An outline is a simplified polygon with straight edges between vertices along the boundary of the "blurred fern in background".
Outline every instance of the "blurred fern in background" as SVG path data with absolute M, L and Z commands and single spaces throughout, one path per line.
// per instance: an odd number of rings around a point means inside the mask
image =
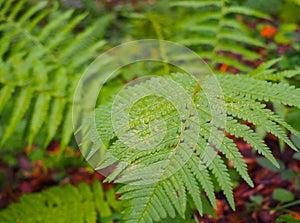
M 104 35 L 107 27 L 114 17 L 111 13 L 104 15 L 84 29 L 79 25 L 87 16 L 87 12 L 74 16 L 74 10 L 60 11 L 58 5 L 51 5 L 46 1 L 41 1 L 29 7 L 27 0 L 17 1 L 0 1 L 0 28 L 1 36 L 0 41 L 1 45 L 0 58 L 0 87 L 1 137 L 0 145 L 7 148 L 7 141 L 15 142 L 15 132 L 20 132 L 22 142 L 26 141 L 30 145 L 38 138 L 43 140 L 36 140 L 46 146 L 55 136 L 60 135 L 62 148 L 68 145 L 73 132 L 72 128 L 71 109 L 73 93 L 79 79 L 85 68 L 105 45 Z
M 63 222 L 94 223 L 98 222 L 103 223 L 112 223 L 114 219 L 121 219 L 122 202 L 115 200 L 115 194 L 113 189 L 104 192 L 102 184 L 97 181 L 94 181 L 92 186 L 85 183 L 80 183 L 78 188 L 68 184 L 60 186 L 52 187 L 39 193 L 35 193 L 21 196 L 19 203 L 14 203 L 5 210 L 0 212 L 0 222 L 18 222 L 22 223 L 43 222 L 47 223 L 56 222 Z

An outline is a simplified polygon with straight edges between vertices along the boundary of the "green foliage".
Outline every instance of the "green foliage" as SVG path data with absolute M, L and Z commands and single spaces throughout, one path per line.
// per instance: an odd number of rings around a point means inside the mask
M 268 19 L 269 16 L 253 9 L 243 6 L 239 6 L 225 3 L 227 1 L 173 1 L 170 6 L 175 7 L 185 8 L 189 11 L 188 16 L 180 17 L 176 25 L 176 34 L 174 40 L 187 46 L 191 47 L 202 57 L 209 60 L 212 65 L 221 64 L 226 64 L 234 67 L 242 71 L 247 71 L 251 70 L 248 66 L 241 62 L 241 57 L 247 60 L 254 60 L 260 58 L 259 54 L 255 52 L 254 47 L 265 47 L 264 43 L 254 37 L 252 32 L 244 23 L 241 19 L 237 19 L 237 15 L 241 15 L 245 17 L 261 18 Z M 235 58 L 230 55 L 233 53 L 237 55 Z
M 225 136 L 225 131 L 231 135 L 242 138 L 251 145 L 253 149 L 264 156 L 275 166 L 280 167 L 277 161 L 273 156 L 271 151 L 261 139 L 259 135 L 248 126 L 239 122 L 241 119 L 260 126 L 288 144 L 291 148 L 298 150 L 285 134 L 286 129 L 299 137 L 299 133 L 288 124 L 279 116 L 267 108 L 265 102 L 277 102 L 286 105 L 300 107 L 300 90 L 286 84 L 269 82 L 255 78 L 258 73 L 267 72 L 274 60 L 259 67 L 247 76 L 231 75 L 216 75 L 224 94 L 216 96 L 224 99 L 226 107 L 226 126 L 218 125 L 219 122 L 213 123 L 209 104 L 202 88 L 195 94 L 194 90 L 197 86 L 197 82 L 188 75 L 179 73 L 172 74 L 168 83 L 172 80 L 181 85 L 192 98 L 197 108 L 198 123 L 194 123 L 192 116 L 185 118 L 185 128 L 182 127 L 175 107 L 164 99 L 156 96 L 150 96 L 142 99 L 130 109 L 130 129 L 135 131 L 141 139 L 140 143 L 136 143 L 134 147 L 128 147 L 122 142 L 122 137 L 129 138 L 130 134 L 126 131 L 121 136 L 116 134 L 112 131 L 111 108 L 109 104 L 101 106 L 96 110 L 97 126 L 100 137 L 107 147 L 102 151 L 107 153 L 97 167 L 100 169 L 104 168 L 118 161 L 115 170 L 107 179 L 118 183 L 127 184 L 119 191 L 122 195 L 121 199 L 126 201 L 125 219 L 129 222 L 146 222 L 159 221 L 167 216 L 175 217 L 177 212 L 184 219 L 187 200 L 186 190 L 191 197 L 200 214 L 204 214 L 201 193 L 205 192 L 212 206 L 216 207 L 212 177 L 216 179 L 220 187 L 224 193 L 230 205 L 234 210 L 234 201 L 230 176 L 222 155 L 232 162 L 234 167 L 240 175 L 250 186 L 254 186 L 247 172 L 247 168 L 242 156 L 233 141 Z M 140 94 L 147 89 L 155 88 L 157 92 L 166 91 L 174 95 L 178 94 L 174 88 L 174 92 L 160 80 L 154 78 L 125 90 L 126 94 L 119 103 L 127 103 L 129 98 Z M 206 148 L 211 143 L 222 153 L 216 155 L 206 169 L 201 163 L 201 157 L 210 152 Z M 194 129 L 195 125 L 201 128 L 196 148 L 190 148 L 186 142 L 195 137 L 189 129 Z M 156 135 L 165 134 L 160 144 L 146 149 L 144 142 L 151 140 Z M 217 138 L 215 134 L 218 128 L 225 128 L 224 139 Z M 167 123 L 165 131 L 161 125 L 163 120 Z M 151 130 L 156 129 L 155 135 L 148 135 Z M 222 105 L 215 103 L 214 110 Z M 163 175 L 159 174 L 159 169 L 163 169 Z M 173 173 L 172 169 L 179 169 Z M 281 76 L 275 72 L 275 76 Z M 150 179 L 156 179 L 154 183 Z
M 299 22 L 300 20 L 300 16 L 298 12 L 299 12 L 300 6 L 300 1 L 298 0 L 285 0 L 285 4 L 282 7 L 281 11 L 280 16 L 282 20 L 282 21 L 289 22 Z
M 293 44 L 291 43 L 296 42 L 294 38 L 293 39 L 293 34 L 297 32 L 297 28 L 298 28 L 297 24 L 293 23 L 282 23 L 279 28 L 279 32 L 277 33 L 275 37 L 275 41 L 280 44 Z
M 239 2 L 246 6 L 250 7 L 254 9 L 268 13 L 274 14 L 274 15 L 279 13 L 281 10 L 283 4 L 283 0 L 271 0 L 267 1 L 263 0 L 258 0 L 254 1 L 250 0 L 246 0 L 245 2 L 241 1 L 237 1 Z M 272 7 L 269 6 L 272 5 Z
M 281 179 L 284 180 L 294 179 L 295 181 L 297 178 L 298 174 L 295 170 L 291 169 L 290 169 L 286 166 L 285 166 L 283 162 L 279 160 L 277 160 L 279 164 L 280 167 L 278 168 L 268 160 L 262 157 L 258 157 L 256 160 L 259 165 L 275 173 L 280 173 Z M 293 155 L 293 159 L 297 159 L 297 155 L 300 153 L 298 152 Z
M 29 145 L 33 143 L 37 135 L 44 136 L 42 144 L 46 145 L 60 132 L 62 148 L 68 145 L 73 132 L 72 128 L 71 109 L 73 93 L 77 83 L 84 70 L 85 66 L 92 60 L 94 56 L 106 43 L 103 39 L 105 31 L 113 16 L 108 14 L 101 17 L 87 28 L 81 31 L 80 23 L 87 17 L 86 13 L 75 15 L 74 10 L 60 11 L 57 5 L 48 7 L 47 1 L 41 1 L 29 7 L 27 0 L 13 1 L 4 1 L 0 2 L 0 30 L 1 34 L 0 41 L 1 46 L 0 55 L 0 101 L 1 123 L 1 143 L 2 147 L 18 131 L 26 138 Z M 19 124 L 23 122 L 21 130 Z
M 240 59 L 251 60 L 260 59 L 261 55 L 255 49 L 260 48 L 264 48 L 265 44 L 254 36 L 252 31 L 238 16 L 248 17 L 256 19 L 269 19 L 270 17 L 266 14 L 251 8 L 234 4 L 228 3 L 224 0 L 203 1 L 199 0 L 197 1 L 164 1 L 160 4 L 156 4 L 151 8 L 145 8 L 146 12 L 138 13 L 126 13 L 125 15 L 131 19 L 132 26 L 131 26 L 133 38 L 154 38 L 171 40 L 189 47 L 199 54 L 202 58 L 207 59 L 209 64 L 213 66 L 220 64 L 226 64 L 247 73 L 250 69 L 249 64 L 243 63 Z M 233 52 L 236 56 L 232 57 Z
M 288 202 L 294 200 L 294 196 L 290 191 L 280 188 L 273 190 L 273 199 L 283 202 Z
M 280 222 L 291 223 L 300 223 L 300 220 L 295 220 L 297 219 L 293 218 L 291 214 L 285 214 L 283 215 L 282 215 L 276 219 L 276 223 L 282 223 Z
M 190 221 L 191 208 L 196 208 L 201 215 L 213 213 L 212 208 L 217 208 L 215 193 L 220 187 L 227 199 L 230 206 L 234 209 L 233 185 L 226 162 L 231 161 L 237 173 L 253 188 L 254 185 L 247 171 L 247 167 L 240 152 L 229 135 L 241 138 L 252 146 L 253 150 L 264 156 L 273 169 L 280 166 L 258 133 L 249 126 L 241 123 L 241 119 L 251 123 L 276 136 L 293 149 L 298 150 L 285 132 L 289 131 L 296 137 L 300 137 L 299 133 L 279 115 L 266 107 L 274 103 L 300 108 L 300 90 L 282 81 L 300 74 L 298 70 L 288 70 L 280 72 L 271 67 L 280 60 L 269 61 L 254 69 L 242 62 L 241 58 L 255 61 L 261 57 L 255 49 L 265 47 L 265 44 L 255 37 L 250 29 L 243 23 L 242 18 L 268 19 L 269 16 L 255 10 L 224 1 L 211 1 L 163 1 L 161 11 L 142 13 L 128 13 L 137 29 L 130 33 L 135 37 L 148 37 L 172 40 L 191 47 L 214 67 L 219 64 L 226 64 L 248 74 L 241 76 L 216 74 L 223 94 L 216 97 L 224 100 L 226 109 L 225 125 L 222 125 L 222 120 L 212 121 L 211 106 L 216 110 L 221 110 L 222 104 L 217 100 L 211 105 L 206 99 L 205 93 L 195 80 L 186 74 L 175 73 L 166 78 L 167 82 L 154 78 L 125 90 L 128 98 L 119 99 L 121 106 L 127 103 L 129 98 L 142 93 L 144 89 L 153 89 L 163 96 L 166 92 L 179 100 L 182 95 L 175 89 L 170 88 L 168 81 L 173 81 L 182 87 L 191 98 L 196 107 L 192 108 L 187 105 L 187 110 L 194 112 L 182 120 L 174 104 L 162 97 L 150 96 L 138 101 L 130 110 L 130 130 L 135 131 L 141 139 L 133 148 L 127 148 L 122 139 L 130 138 L 130 132 L 125 132 L 120 136 L 113 131 L 111 116 L 112 99 L 99 107 L 96 111 L 97 134 L 105 144 L 100 150 L 104 156 L 97 168 L 102 169 L 115 164 L 115 171 L 106 179 L 123 185 L 119 191 L 125 204 L 124 218 L 125 222 L 177 222 Z M 46 1 L 41 1 L 30 7 L 27 1 L 0 0 L 0 83 L 1 145 L 7 147 L 7 142 L 21 135 L 30 145 L 39 138 L 45 146 L 59 134 L 62 148 L 68 145 L 73 132 L 71 109 L 74 90 L 85 67 L 105 45 L 104 36 L 107 27 L 115 16 L 110 14 L 102 16 L 85 29 L 81 25 L 87 17 L 87 13 L 79 14 L 73 10 L 61 11 L 56 4 L 52 5 Z M 36 194 L 21 196 L 21 203 L 11 205 L 8 209 L 0 213 L 0 217 L 8 222 L 18 219 L 25 222 L 53 221 L 70 222 L 110 222 L 112 207 L 118 212 L 121 208 L 111 192 L 104 195 L 100 184 L 95 183 L 91 189 L 85 184 L 80 184 L 78 189 L 70 185 L 52 188 Z M 108 95 L 112 94 L 111 86 L 117 89 L 126 81 L 145 74 L 145 66 L 141 72 L 135 66 L 132 74 L 123 73 L 123 79 L 118 79 L 106 89 Z M 202 158 L 212 156 L 206 148 L 213 146 L 219 151 L 207 166 L 202 162 Z M 159 145 L 148 148 L 145 142 L 155 140 L 164 135 Z M 199 128 L 199 134 L 195 135 L 194 130 Z M 185 55 L 178 55 L 186 60 Z M 189 147 L 195 142 L 195 147 Z
M 78 188 L 68 184 L 52 187 L 41 192 L 21 196 L 19 202 L 11 204 L 8 208 L 0 212 L 0 216 L 1 222 L 21 222 L 25 223 L 34 222 L 64 222 L 91 223 L 95 222 L 108 223 L 112 223 L 114 219 L 120 218 L 119 214 L 122 207 L 121 201 L 116 201 L 114 192 L 111 188 L 109 191 L 104 192 L 102 185 L 98 181 L 94 181 L 92 186 L 90 186 L 85 183 L 80 183 Z

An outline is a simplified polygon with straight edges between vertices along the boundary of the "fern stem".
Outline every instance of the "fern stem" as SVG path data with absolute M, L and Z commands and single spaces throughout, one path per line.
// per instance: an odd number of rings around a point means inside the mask
M 163 40 L 164 38 L 161 31 L 160 25 L 156 22 L 155 18 L 154 18 L 150 15 L 149 14 L 149 18 L 154 29 L 157 36 L 159 40 Z M 159 44 L 159 48 L 161 56 L 164 61 L 168 61 L 167 58 L 165 49 L 164 45 L 166 44 L 164 42 L 160 41 Z M 164 62 L 164 70 L 165 74 L 169 74 L 170 70 L 168 63 Z
M 213 45 L 213 52 L 211 60 L 211 63 L 214 70 L 215 68 L 216 64 L 215 60 L 216 61 L 217 54 L 218 50 L 217 52 L 218 47 L 217 47 L 219 43 L 220 39 L 221 32 L 222 28 L 222 19 L 224 18 L 225 14 L 225 0 L 222 0 L 222 4 L 220 14 L 221 12 L 220 16 L 216 33 L 216 37 Z

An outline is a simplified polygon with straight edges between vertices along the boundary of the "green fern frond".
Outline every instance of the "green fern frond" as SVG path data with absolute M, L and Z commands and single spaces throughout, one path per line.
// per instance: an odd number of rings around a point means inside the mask
M 74 15 L 74 10 L 63 12 L 59 11 L 58 6 L 47 7 L 47 1 L 42 1 L 30 6 L 26 0 L 19 1 L 5 1 L 0 8 L 0 30 L 1 34 L 0 41 L 1 46 L 0 55 L 0 106 L 1 114 L 6 121 L 3 124 L 4 132 L 0 139 L 2 147 L 13 134 L 21 120 L 25 121 L 26 127 L 22 130 L 27 139 L 29 146 L 34 142 L 42 127 L 47 136 L 44 142 L 45 146 L 58 134 L 58 130 L 62 129 L 61 139 L 61 146 L 66 147 L 72 136 L 71 126 L 71 110 L 73 94 L 77 83 L 84 70 L 84 67 L 105 44 L 103 37 L 107 26 L 114 17 L 109 14 L 102 17 L 88 28 L 80 32 L 76 31 L 81 22 L 86 18 L 87 14 Z M 7 103 L 11 97 L 16 97 L 14 104 Z M 43 21 L 48 21 L 41 27 L 40 23 Z M 6 115 L 8 111 L 14 116 Z M 26 136 L 25 128 L 29 130 Z
M 113 210 L 118 213 L 122 204 L 121 202 L 115 200 L 115 194 L 113 193 L 108 196 L 108 190 L 105 194 L 102 185 L 98 181 L 94 181 L 92 186 L 90 186 L 85 183 L 80 183 L 78 188 L 68 184 L 52 187 L 41 192 L 37 193 L 27 194 L 20 197 L 20 201 L 12 204 L 6 209 L 0 212 L 0 216 L 1 222 L 23 222 L 21 223 L 38 222 L 71 222 L 81 223 L 88 222 L 90 223 L 95 222 L 113 222 L 111 221 L 106 221 L 107 218 L 112 217 Z
M 259 18 L 269 19 L 269 16 L 258 11 L 241 6 L 232 5 L 223 0 L 217 1 L 176 1 L 171 3 L 171 7 L 177 7 L 182 9 L 189 8 L 189 16 L 187 16 L 176 23 L 176 30 L 178 34 L 175 36 L 175 40 L 183 44 L 191 47 L 204 58 L 209 59 L 211 65 L 222 64 L 226 64 L 242 71 L 250 71 L 250 67 L 244 64 L 239 60 L 227 55 L 229 53 L 234 53 L 244 58 L 253 60 L 260 58 L 259 54 L 253 51 L 253 47 L 265 47 L 264 43 L 254 37 L 250 30 L 243 22 L 236 19 L 237 15 L 249 16 L 255 18 Z M 203 53 L 203 51 L 207 51 L 208 48 L 210 53 Z M 219 52 L 223 52 L 221 57 Z
M 201 196 L 199 196 L 199 193 L 201 193 L 201 191 L 195 178 L 188 168 L 187 170 L 186 167 L 183 167 L 179 172 L 180 179 L 181 178 L 187 179 L 184 182 L 187 189 L 192 198 L 195 205 L 201 216 L 203 215 L 203 205 L 201 200 Z
M 142 188 L 141 186 L 127 185 L 123 186 L 119 193 L 124 193 L 124 195 L 120 198 L 129 204 L 127 209 L 125 209 L 125 218 L 126 222 L 149 222 L 158 221 L 168 216 L 175 217 L 176 215 L 175 210 L 180 213 L 181 216 L 184 216 L 184 208 L 180 207 L 183 205 L 179 199 L 180 196 L 185 196 L 185 193 L 178 196 L 177 195 L 173 185 L 169 180 L 162 182 L 158 182 L 155 184 L 144 185 Z M 175 180 L 171 182 L 175 182 L 178 184 Z
M 185 45 L 189 47 L 199 54 L 202 58 L 207 59 L 208 63 L 213 67 L 219 64 L 226 64 L 235 68 L 243 72 L 248 72 L 253 69 L 249 63 L 242 62 L 241 58 L 248 60 L 253 60 L 260 59 L 261 55 L 257 52 L 256 48 L 265 48 L 266 46 L 263 41 L 255 37 L 253 32 L 241 19 L 237 19 L 238 14 L 244 17 L 249 17 L 257 19 L 270 19 L 269 15 L 257 11 L 244 6 L 237 6 L 230 2 L 223 0 L 217 0 L 209 1 L 198 0 L 194 1 L 173 1 L 168 4 L 164 5 L 164 9 L 171 15 L 169 19 L 161 15 L 150 12 L 146 13 L 136 13 L 132 16 L 128 15 L 130 19 L 134 19 L 133 23 L 136 25 L 135 32 L 140 34 L 137 38 L 153 38 L 153 34 L 157 39 L 167 39 Z M 155 14 L 156 22 L 153 22 L 153 14 Z M 236 54 L 236 57 L 232 57 L 232 53 Z M 144 27 L 148 28 L 145 32 Z M 183 59 L 185 55 L 181 55 Z
M 218 75 L 218 80 L 220 81 L 221 87 L 225 95 L 234 97 L 238 97 L 238 99 L 244 98 L 263 101 L 268 102 L 268 101 L 281 103 L 285 105 L 294 106 L 300 108 L 300 90 L 294 87 L 284 83 L 272 83 L 260 80 L 255 79 L 250 77 L 243 77 L 239 75 Z M 241 83 L 238 86 L 237 83 Z
M 235 205 L 233 195 L 233 190 L 232 192 L 233 187 L 228 171 L 228 170 L 221 158 L 218 156 L 216 156 L 213 160 L 209 167 L 215 176 L 226 197 L 232 209 L 235 210 Z
M 290 70 L 278 71 L 271 66 L 273 66 L 278 62 L 282 60 L 282 58 L 277 58 L 279 59 L 274 59 L 263 63 L 247 75 L 257 79 L 272 81 L 276 82 L 284 80 L 286 78 L 291 78 L 300 74 L 300 71 L 298 70 Z
M 203 166 L 201 167 L 199 163 L 199 160 L 194 156 L 193 155 L 187 165 L 189 166 L 190 171 L 195 177 L 200 184 L 204 191 L 208 197 L 210 202 L 215 209 L 216 207 L 216 200 L 214 192 L 214 187 L 209 173 L 207 169 Z M 199 167 L 202 170 L 200 171 L 199 172 Z
M 222 145 L 220 148 L 220 152 L 224 154 L 228 160 L 230 160 L 233 164 L 234 167 L 237 171 L 248 184 L 252 187 L 254 187 L 254 185 L 247 171 L 247 166 L 241 154 L 235 144 L 232 140 L 228 138 L 224 138 L 222 144 Z
M 228 104 L 228 112 L 232 115 L 248 121 L 256 125 L 256 126 L 260 126 L 277 137 L 281 139 L 293 149 L 297 151 L 297 149 L 291 141 L 286 135 L 285 129 L 277 123 L 271 120 L 274 119 L 271 114 L 268 110 L 264 109 L 264 104 L 263 106 L 259 103 L 255 103 L 251 102 L 251 104 L 246 102 L 240 101 L 236 104 Z M 265 113 L 269 114 L 267 117 Z M 284 125 L 288 127 L 290 126 L 286 125 Z
M 234 142 L 226 136 L 225 132 L 227 132 L 236 137 L 240 137 L 250 144 L 255 151 L 269 159 L 275 165 L 279 165 L 270 150 L 257 133 L 247 125 L 239 123 L 240 119 L 265 127 L 267 131 L 272 133 L 292 147 L 295 148 L 291 141 L 285 134 L 285 130 L 289 130 L 299 136 L 298 132 L 272 111 L 266 108 L 264 102 L 272 101 L 290 105 L 299 106 L 299 90 L 289 85 L 258 80 L 248 76 L 216 75 L 224 94 L 217 96 L 225 100 L 226 111 L 226 121 L 222 127 L 220 121 L 212 122 L 210 106 L 202 89 L 195 92 L 198 83 L 192 78 L 185 74 L 175 73 L 170 76 L 165 83 L 159 78 L 153 78 L 145 82 L 130 87 L 122 92 L 122 100 L 117 102 L 126 104 L 130 99 L 155 88 L 156 96 L 144 97 L 134 104 L 128 112 L 129 116 L 130 130 L 126 131 L 119 135 L 112 131 L 111 102 L 101 106 L 96 111 L 98 135 L 105 142 L 104 157 L 97 165 L 100 170 L 116 163 L 116 169 L 106 180 L 124 184 L 120 191 L 127 205 L 125 212 L 127 222 L 160 221 L 167 216 L 174 217 L 176 211 L 180 216 L 185 217 L 186 202 L 185 193 L 189 194 L 200 214 L 203 214 L 203 204 L 200 193 L 205 193 L 210 201 L 212 206 L 217 207 L 211 177 L 216 178 L 230 205 L 234 210 L 234 202 L 232 190 L 232 185 L 228 171 L 221 154 L 211 154 L 207 149 L 213 144 L 227 159 L 231 161 L 234 167 L 244 180 L 252 187 L 253 183 L 247 172 L 247 166 Z M 183 94 L 166 85 L 172 80 L 179 84 L 196 104 L 198 118 L 194 120 L 184 119 L 185 128 L 180 127 L 181 123 L 178 108 L 163 98 L 163 91 L 176 96 L 178 92 L 183 98 Z M 165 134 L 158 144 L 146 149 L 145 142 L 156 136 L 149 134 L 154 127 L 159 135 Z M 123 140 L 129 138 L 131 130 L 135 130 L 141 141 L 128 147 Z M 203 156 L 212 157 L 207 170 L 202 162 Z M 189 138 L 197 139 L 197 143 L 194 147 L 190 147 Z M 185 131 L 189 129 L 200 128 L 199 135 L 195 136 L 193 131 Z M 220 138 L 215 134 L 218 128 L 226 131 L 220 132 L 224 139 Z M 167 128 L 163 131 L 162 124 L 155 120 L 163 120 Z M 156 209 L 160 206 L 165 208 L 160 214 Z M 220 105 L 216 102 L 213 109 L 220 109 Z M 118 111 L 123 112 L 124 108 L 120 105 Z M 117 97 L 113 98 L 115 104 Z

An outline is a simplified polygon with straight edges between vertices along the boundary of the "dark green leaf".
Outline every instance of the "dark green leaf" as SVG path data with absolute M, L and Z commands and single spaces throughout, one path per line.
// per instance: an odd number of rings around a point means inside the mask
M 287 190 L 280 188 L 273 190 L 273 196 L 272 194 L 273 199 L 283 202 L 288 202 L 294 200 L 294 195 L 290 192 Z

